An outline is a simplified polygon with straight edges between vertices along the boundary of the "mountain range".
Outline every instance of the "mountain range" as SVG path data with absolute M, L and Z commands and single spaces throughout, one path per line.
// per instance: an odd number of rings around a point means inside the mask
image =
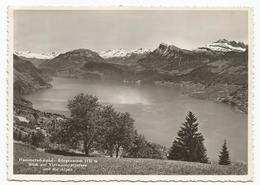
M 30 58 L 41 59 L 51 59 L 59 55 L 61 53 L 56 52 L 48 53 L 50 54 L 46 53 L 34 53 L 30 51 L 15 51 L 15 54 L 20 57 Z
M 246 51 L 247 47 L 248 46 L 241 42 L 231 41 L 229 41 L 225 39 L 221 39 L 217 41 L 207 45 L 203 47 L 199 47 L 198 49 L 202 49 L 209 50 L 217 52 L 232 52 L 230 51 L 242 52 Z
M 98 52 L 101 57 L 105 59 L 109 58 L 120 57 L 130 57 L 132 55 L 139 55 L 147 53 L 151 52 L 150 51 L 149 49 L 145 49 L 141 48 L 134 50 L 128 51 L 124 49 L 120 48 L 122 49 L 109 50 L 100 52 Z
M 59 55 L 61 53 L 56 52 L 48 53 L 49 54 L 45 53 L 36 53 L 29 51 L 15 51 L 14 54 L 25 60 L 30 61 L 36 66 L 37 66 L 44 62 L 44 61 L 52 59 Z
M 55 76 L 101 80 L 113 80 L 126 81 L 132 83 L 138 81 L 142 83 L 150 83 L 171 86 L 181 86 L 184 93 L 199 98 L 206 99 L 210 99 L 223 102 L 234 105 L 244 112 L 247 111 L 248 58 L 248 49 L 247 45 L 241 42 L 231 41 L 225 39 L 221 39 L 217 41 L 194 50 L 183 49 L 176 46 L 162 43 L 154 50 L 140 49 L 128 51 L 122 49 L 116 50 L 111 50 L 103 52 L 97 52 L 87 49 L 79 49 L 66 52 L 58 55 L 53 58 L 44 59 L 38 66 L 40 73 Z M 23 55 L 21 60 L 29 61 L 31 60 Z

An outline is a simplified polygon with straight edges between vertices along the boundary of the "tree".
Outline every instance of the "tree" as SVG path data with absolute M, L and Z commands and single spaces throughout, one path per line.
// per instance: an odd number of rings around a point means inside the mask
M 120 148 L 127 150 L 130 146 L 133 140 L 134 132 L 134 120 L 131 118 L 129 113 L 124 113 L 116 112 L 113 108 L 112 106 L 104 106 L 102 112 L 102 119 L 105 124 L 101 131 L 102 135 L 101 141 L 102 149 L 106 150 L 111 157 L 112 157 L 114 152 L 116 153 L 116 157 L 118 157 Z
M 138 158 L 149 158 L 158 159 L 162 159 L 166 157 L 166 148 L 158 144 L 157 144 L 147 141 L 143 135 L 139 135 L 135 130 L 134 139 L 132 145 L 128 151 L 127 153 L 127 157 Z
M 224 143 L 221 150 L 219 157 L 219 164 L 222 165 L 227 165 L 231 164 L 229 156 L 229 152 L 227 148 L 226 140 L 224 140 Z
M 16 140 L 21 141 L 22 139 L 22 135 L 21 131 L 17 130 L 19 129 L 14 129 L 13 136 L 15 141 Z
M 128 150 L 132 143 L 134 134 L 134 119 L 129 116 L 131 115 L 127 112 L 123 113 L 119 113 L 118 116 L 118 123 L 116 133 L 116 137 L 114 138 L 115 146 L 116 157 L 118 157 L 120 147 L 121 147 L 125 150 Z
M 35 131 L 37 132 L 32 132 L 31 135 L 31 144 L 37 147 L 39 147 L 41 143 L 43 143 L 45 138 L 44 134 L 40 131 Z
M 193 113 L 191 112 L 190 111 L 186 117 L 186 121 L 182 124 L 182 126 L 178 132 L 178 137 L 175 138 L 169 152 L 168 159 L 175 160 L 188 161 L 206 163 L 208 162 L 207 154 L 206 153 L 206 149 L 203 143 L 204 139 L 204 138 L 201 133 L 198 132 L 198 127 L 199 123 L 197 123 L 197 119 Z
M 72 138 L 76 138 L 71 136 L 70 136 L 72 132 L 70 132 L 71 125 L 73 124 L 72 120 L 71 119 L 68 119 L 64 120 L 52 120 L 52 121 L 47 123 L 47 130 L 46 130 L 48 137 L 49 135 L 48 140 L 51 142 L 49 143 L 58 144 L 58 145 L 59 150 L 65 151 L 69 149 L 69 148 L 73 148 L 75 149 L 78 145 L 78 143 L 75 144 L 72 140 Z M 53 145 L 49 145 L 49 147 L 54 147 L 53 146 Z M 54 148 L 50 148 L 52 149 Z
M 107 106 L 103 106 L 98 103 L 98 98 L 90 95 L 85 95 L 81 93 L 68 102 L 68 107 L 71 113 L 71 117 L 59 122 L 53 121 L 50 127 L 48 127 L 47 132 L 50 135 L 49 140 L 50 142 L 58 144 L 63 144 L 71 148 L 78 149 L 83 143 L 83 147 L 86 155 L 88 156 L 93 149 L 102 151 L 108 153 L 111 157 L 115 152 L 118 158 L 120 149 L 126 150 L 130 147 L 133 140 L 134 130 L 134 119 L 132 119 L 129 113 L 122 113 L 115 111 L 113 107 L 109 105 Z
M 147 142 L 144 136 L 137 133 L 137 130 L 135 130 L 134 135 L 134 137 L 132 145 L 128 151 L 128 157 L 139 158 L 146 158 L 145 152 L 147 144 Z
M 64 124 L 63 123 L 59 129 L 59 133 L 55 136 L 59 142 L 62 142 L 72 147 L 77 148 L 82 142 L 84 150 L 86 156 L 89 156 L 90 151 L 94 148 L 97 143 L 98 139 L 98 131 L 101 124 L 100 104 L 98 102 L 98 98 L 90 95 L 81 93 L 68 102 L 68 107 L 70 111 L 71 115 L 70 119 L 67 119 Z
M 104 126 L 100 128 L 100 132 L 102 136 L 99 141 L 100 145 L 100 149 L 104 151 L 106 153 L 111 157 L 113 156 L 114 150 L 114 145 L 116 126 L 115 127 L 117 120 L 117 113 L 111 105 L 106 105 L 108 106 L 104 106 L 101 112 L 102 118 L 103 123 L 104 121 Z
M 21 131 L 18 131 L 18 140 L 20 141 L 22 139 L 22 135 Z

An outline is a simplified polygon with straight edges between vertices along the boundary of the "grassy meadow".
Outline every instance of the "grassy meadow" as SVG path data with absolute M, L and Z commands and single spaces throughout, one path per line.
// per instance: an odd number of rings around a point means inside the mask
M 241 164 L 239 163 L 228 166 L 223 166 L 215 164 L 205 164 L 199 163 L 168 160 L 146 159 L 120 158 L 93 157 L 71 156 L 66 156 L 51 154 L 33 149 L 23 144 L 15 143 L 14 146 L 14 174 L 79 174 L 84 175 L 93 174 L 100 175 L 104 174 L 117 175 L 189 175 L 243 175 L 247 174 L 247 165 Z M 21 161 L 21 159 L 51 159 L 55 161 L 62 160 L 72 160 L 93 161 L 91 162 L 76 163 L 69 161 L 65 165 L 78 164 L 85 164 L 85 166 L 61 167 L 51 167 L 47 164 L 41 163 L 43 166 L 29 166 L 28 162 Z M 43 167 L 44 165 L 48 166 Z

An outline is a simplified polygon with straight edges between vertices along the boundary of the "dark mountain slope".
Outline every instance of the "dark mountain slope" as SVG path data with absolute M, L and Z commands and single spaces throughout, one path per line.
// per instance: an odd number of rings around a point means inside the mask
M 138 65 L 135 66 L 139 74 L 142 74 L 141 79 L 147 81 L 149 75 L 149 81 L 158 81 L 155 83 L 169 86 L 169 83 L 175 86 L 182 86 L 184 93 L 202 99 L 211 99 L 217 101 L 221 101 L 236 106 L 242 111 L 247 112 L 248 76 L 248 54 L 247 47 L 239 42 L 238 46 L 244 48 L 234 48 L 229 43 L 235 44 L 232 42 L 222 40 L 217 43 L 215 42 L 212 47 L 190 51 L 181 49 L 175 46 L 162 44 L 145 58 L 138 61 Z M 147 71 L 151 71 L 146 77 Z
M 81 67 L 83 67 L 85 63 L 92 62 L 104 62 L 104 59 L 100 57 L 97 53 L 87 49 L 77 49 L 60 55 L 51 60 L 46 61 L 39 65 L 39 68 L 43 70 L 48 73 L 59 76 L 64 76 L 73 77 L 79 72 Z
M 159 71 L 168 71 L 168 72 L 176 70 L 183 70 L 201 65 L 209 61 L 209 59 L 214 58 L 214 55 L 209 55 L 209 53 L 202 52 L 198 53 L 191 51 L 183 49 L 181 49 L 177 47 L 172 45 L 160 44 L 159 47 L 152 52 L 145 58 L 142 59 L 138 61 L 138 64 L 144 68 L 149 69 L 155 69 Z
M 218 83 L 224 83 L 236 85 L 247 85 L 248 67 L 247 65 L 248 63 L 247 55 L 248 56 L 247 50 L 246 52 L 240 53 L 233 52 L 229 52 L 224 55 L 219 56 L 216 58 L 211 60 L 207 63 L 203 65 L 199 66 L 188 73 L 180 76 L 180 79 L 186 81 L 191 81 L 195 83 L 202 83 L 208 85 L 212 85 Z
M 85 49 L 75 50 L 62 54 L 51 60 L 43 63 L 39 67 L 40 69 L 46 71 L 46 72 L 56 76 L 78 78 L 93 79 L 97 80 L 98 79 L 117 80 L 126 78 L 130 78 L 133 72 L 127 65 L 116 64 L 107 62 L 95 52 Z
M 43 73 L 38 69 L 29 61 L 24 60 L 15 55 L 14 54 L 13 60 L 14 70 L 13 74 L 14 74 L 14 91 L 20 94 L 27 94 L 42 88 L 49 87 L 48 81 L 51 81 L 50 77 Z
M 86 63 L 81 69 L 81 76 L 83 76 L 85 74 L 95 74 L 99 75 L 99 79 L 108 80 L 117 80 L 130 79 L 133 77 L 134 73 L 134 72 L 130 67 L 123 65 L 116 64 L 103 62 L 88 62 L 90 63 Z
M 47 82 L 51 80 L 51 78 L 50 77 L 43 73 L 38 69 L 29 61 L 24 60 L 15 55 L 13 55 L 13 78 L 14 98 L 14 103 L 28 104 L 29 102 L 21 98 L 21 95 L 31 93 L 43 88 L 48 88 L 52 86 Z
M 24 59 L 22 60 L 30 61 L 33 65 L 37 67 L 42 63 L 47 61 L 50 59 L 46 59 L 34 58 L 28 58 L 23 56 L 19 56 L 19 58 Z

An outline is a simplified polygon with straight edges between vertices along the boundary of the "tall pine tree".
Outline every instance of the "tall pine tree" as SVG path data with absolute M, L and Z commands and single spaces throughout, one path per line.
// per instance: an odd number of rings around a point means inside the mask
M 229 152 L 227 148 L 226 140 L 224 140 L 224 143 L 221 150 L 219 157 L 219 164 L 222 165 L 229 165 L 231 163 L 230 160 L 229 156 Z
M 207 154 L 206 153 L 206 149 L 203 143 L 204 139 L 204 138 L 201 133 L 198 132 L 198 127 L 199 123 L 197 123 L 197 119 L 193 113 L 191 112 L 190 111 L 186 117 L 186 120 L 182 125 L 179 131 L 178 132 L 178 137 L 173 141 L 173 145 L 170 149 L 168 159 L 174 160 L 187 161 L 206 163 L 208 162 Z

